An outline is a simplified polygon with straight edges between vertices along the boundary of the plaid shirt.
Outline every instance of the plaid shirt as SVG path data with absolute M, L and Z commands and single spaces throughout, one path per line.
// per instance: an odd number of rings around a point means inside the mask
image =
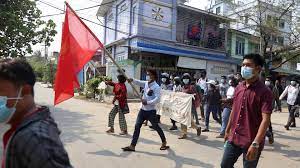
M 16 128 L 16 130 L 11 137 L 10 141 L 7 145 L 6 149 L 5 164 L 5 168 L 72 168 L 69 160 L 68 155 L 64 148 L 59 136 L 60 132 L 54 120 L 50 115 L 50 110 L 46 107 L 41 107 L 39 111 L 26 119 Z

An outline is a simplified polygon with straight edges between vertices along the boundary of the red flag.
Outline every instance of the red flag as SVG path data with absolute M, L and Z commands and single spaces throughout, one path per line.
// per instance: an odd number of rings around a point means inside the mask
M 74 96 L 74 89 L 80 87 L 79 83 L 77 79 L 77 74 L 83 69 L 84 65 L 88 63 L 94 55 L 97 50 L 103 49 L 103 44 L 99 40 L 92 32 L 76 14 L 72 8 L 66 3 L 67 8 L 66 9 L 65 20 L 63 25 L 61 49 L 59 58 L 58 67 L 55 80 L 55 97 L 54 104 L 56 105 Z

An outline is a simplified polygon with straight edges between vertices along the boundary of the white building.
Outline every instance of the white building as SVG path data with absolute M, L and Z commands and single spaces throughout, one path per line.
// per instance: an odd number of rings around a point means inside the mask
M 231 25 L 231 28 L 240 31 L 258 36 L 260 36 L 258 31 L 260 23 L 260 21 L 267 23 L 271 23 L 276 25 L 273 30 L 270 30 L 271 37 L 270 38 L 270 43 L 276 45 L 274 46 L 279 46 L 288 45 L 290 37 L 291 31 L 292 12 L 287 12 L 281 17 L 285 10 L 276 5 L 276 0 L 266 0 L 262 1 L 254 0 L 234 0 L 228 4 L 228 1 L 218 0 L 214 0 L 212 7 L 209 10 L 219 15 L 226 16 L 235 20 Z

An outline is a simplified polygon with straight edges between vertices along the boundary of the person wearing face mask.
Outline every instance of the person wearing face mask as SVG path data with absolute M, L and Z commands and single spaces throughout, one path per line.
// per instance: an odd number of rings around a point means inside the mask
M 245 80 L 237 86 L 234 93 L 232 109 L 224 137 L 225 142 L 224 147 L 224 152 L 221 164 L 221 168 L 232 168 L 239 157 L 243 154 L 243 162 L 244 168 L 253 168 L 257 167 L 258 161 L 264 146 L 266 131 L 270 124 L 270 120 L 272 111 L 272 104 L 273 96 L 271 91 L 260 79 L 260 74 L 264 65 L 264 59 L 258 54 L 248 54 L 244 56 L 241 71 L 242 76 Z
M 170 75 L 166 73 L 162 73 L 161 78 L 161 83 L 162 81 L 161 88 L 161 89 L 166 90 L 168 90 L 172 91 L 173 89 L 173 85 L 170 81 L 169 76 Z M 172 128 L 171 126 L 170 130 L 176 130 L 178 129 L 176 125 L 176 121 L 175 121 L 172 119 L 170 119 L 172 124 Z M 160 117 L 159 114 L 158 116 Z
M 222 121 L 220 135 L 219 135 L 215 138 L 224 138 L 225 134 L 225 132 L 228 122 L 232 108 L 234 93 L 235 89 L 238 84 L 237 80 L 234 78 L 233 78 L 229 80 L 229 88 L 227 89 L 226 98 L 224 98 L 221 100 L 224 108 L 222 114 Z
M 61 132 L 57 127 L 57 125 L 50 114 L 49 108 L 36 105 L 34 101 L 34 87 L 36 80 L 36 78 L 32 68 L 25 60 L 15 59 L 0 60 L 0 125 L 9 124 L 11 128 L 3 135 L 3 142 L 4 146 L 2 160 L 2 168 L 52 168 L 58 167 L 71 168 L 71 166 L 68 155 L 61 141 L 59 136 Z
M 266 77 L 265 81 L 265 85 L 271 90 L 273 95 L 272 107 L 273 111 L 275 107 L 275 100 L 278 99 L 279 99 L 279 92 L 276 87 L 273 86 L 272 82 L 270 77 Z M 272 125 L 271 120 L 270 123 L 269 128 L 266 134 L 266 136 L 267 136 L 269 140 L 269 144 L 273 144 L 274 142 L 274 137 Z
M 208 85 L 207 84 L 208 80 L 206 76 L 206 71 L 202 71 L 200 75 L 200 79 L 197 81 L 197 85 L 200 86 L 202 93 L 203 96 L 202 97 L 200 109 L 201 117 L 202 120 L 205 120 L 205 114 L 204 116 L 205 110 L 206 104 L 205 104 L 206 102 L 204 101 L 207 94 L 208 89 Z
M 216 83 L 217 84 L 214 80 L 209 80 L 211 81 L 207 82 L 209 84 L 208 91 L 206 99 L 207 106 L 205 116 L 205 124 L 206 128 L 201 132 L 209 132 L 209 123 L 210 113 L 212 112 L 214 120 L 220 124 L 221 124 L 221 121 L 219 117 L 218 119 L 218 113 L 220 109 L 221 101 L 222 98 L 219 91 L 216 87 Z
M 180 77 L 176 76 L 174 79 L 173 91 L 176 92 L 181 92 L 182 90 L 181 82 Z
M 287 97 L 287 102 L 288 106 L 289 116 L 287 123 L 284 127 L 287 129 L 285 130 L 289 130 L 290 127 L 294 126 L 296 127 L 295 113 L 296 113 L 298 103 L 297 105 L 296 101 L 299 93 L 299 87 L 297 85 L 296 79 L 292 79 L 289 86 L 286 87 L 282 94 L 281 94 L 279 99 L 282 100 L 286 95 Z
M 280 81 L 278 80 L 275 81 L 275 86 L 274 86 L 278 91 L 279 94 L 277 95 L 281 95 L 283 92 L 283 88 Z M 282 112 L 281 103 L 280 99 L 279 101 L 279 96 L 278 98 L 275 98 L 275 110 L 281 112 Z
M 158 85 L 156 81 L 158 77 L 156 70 L 152 69 L 148 69 L 146 79 L 148 81 L 144 81 L 133 79 L 128 79 L 128 82 L 133 82 L 133 84 L 137 85 L 144 89 L 143 95 L 142 98 L 142 106 L 138 114 L 136 121 L 134 132 L 131 143 L 129 146 L 123 148 L 122 147 L 123 151 L 128 151 L 132 152 L 135 151 L 135 148 L 139 138 L 140 132 L 140 130 L 145 120 L 149 120 L 151 123 L 154 130 L 156 130 L 159 135 L 161 139 L 162 143 L 160 150 L 165 150 L 169 149 L 169 145 L 168 147 L 165 135 L 163 131 L 159 125 L 158 122 L 156 115 L 156 105 L 159 103 L 160 99 L 161 89 L 159 85 Z
M 197 91 L 194 85 L 191 84 L 191 78 L 190 74 L 186 73 L 184 75 L 183 73 L 182 80 L 183 84 L 182 88 L 182 92 L 189 94 L 191 94 L 195 95 L 195 99 L 193 99 L 192 104 L 192 112 L 191 110 L 192 115 L 196 120 L 197 122 L 198 118 L 196 108 L 197 107 L 200 105 L 200 98 L 201 97 L 197 96 Z M 179 139 L 186 139 L 187 137 L 187 126 L 182 124 L 181 125 L 181 131 L 182 133 Z M 191 127 L 197 131 L 197 136 L 200 136 L 201 134 L 201 127 L 195 124 L 195 123 L 192 119 L 191 123 Z

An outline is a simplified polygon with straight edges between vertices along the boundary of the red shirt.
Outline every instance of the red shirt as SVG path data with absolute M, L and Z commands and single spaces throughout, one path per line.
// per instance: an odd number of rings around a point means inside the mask
M 257 134 L 260 125 L 262 121 L 262 113 L 272 114 L 272 104 L 273 96 L 271 91 L 259 80 L 257 81 L 248 87 L 247 88 L 245 82 L 242 83 L 236 88 L 233 100 L 232 112 L 231 127 L 231 133 L 228 140 L 234 143 L 234 144 L 243 148 L 248 148 L 254 140 Z M 260 144 L 263 148 L 264 141 Z
M 107 84 L 112 86 L 114 87 L 113 91 L 115 95 L 114 100 L 112 101 L 118 100 L 119 102 L 119 104 L 120 108 L 124 108 L 127 101 L 127 89 L 125 84 L 123 83 L 116 83 L 108 81 L 107 83 L 106 81 Z

